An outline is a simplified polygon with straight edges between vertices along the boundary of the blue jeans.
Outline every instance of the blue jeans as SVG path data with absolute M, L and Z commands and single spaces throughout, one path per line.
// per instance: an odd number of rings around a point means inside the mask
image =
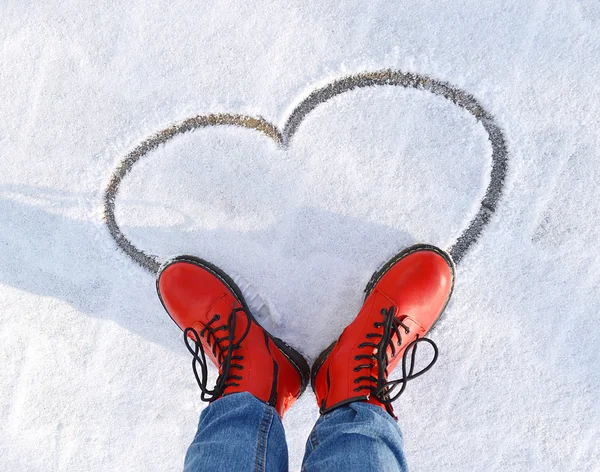
M 213 472 L 252 472 L 257 471 L 280 472 L 288 470 L 288 454 L 283 425 L 275 409 L 263 403 L 248 393 L 239 393 L 226 396 L 210 404 L 201 414 L 197 433 L 185 457 L 184 472 L 208 471 Z M 380 408 L 366 403 L 357 402 L 339 408 L 319 418 L 314 427 L 307 442 L 302 471 L 387 472 L 405 472 L 407 468 L 403 452 L 401 431 L 394 419 Z

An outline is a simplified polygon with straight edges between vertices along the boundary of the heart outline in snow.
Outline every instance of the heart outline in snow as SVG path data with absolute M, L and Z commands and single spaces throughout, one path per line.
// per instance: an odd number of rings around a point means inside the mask
M 221 126 L 235 126 L 255 130 L 274 140 L 280 147 L 285 148 L 289 146 L 296 131 L 306 116 L 319 105 L 338 95 L 359 88 L 383 86 L 394 86 L 424 90 L 443 97 L 472 114 L 482 125 L 488 134 L 492 149 L 492 167 L 489 182 L 477 213 L 458 237 L 456 241 L 448 251 L 457 265 L 462 260 L 470 248 L 475 244 L 494 213 L 503 190 L 508 164 L 508 155 L 505 136 L 491 114 L 486 111 L 473 96 L 447 83 L 423 75 L 390 69 L 359 73 L 335 80 L 313 91 L 296 106 L 288 118 L 282 130 L 263 118 L 237 114 L 222 113 L 194 116 L 160 131 L 142 142 L 122 159 L 112 175 L 104 194 L 104 217 L 110 233 L 120 249 L 124 251 L 132 260 L 151 273 L 156 275 L 161 264 L 157 256 L 147 253 L 135 246 L 122 232 L 115 218 L 115 200 L 123 179 L 140 159 L 154 149 L 180 134 L 202 128 Z

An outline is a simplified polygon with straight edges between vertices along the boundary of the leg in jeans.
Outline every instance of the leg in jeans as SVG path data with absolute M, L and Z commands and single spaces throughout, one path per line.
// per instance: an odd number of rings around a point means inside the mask
M 185 460 L 184 472 L 259 472 L 282 472 L 288 470 L 288 453 L 283 426 L 275 408 L 258 400 L 249 393 L 245 392 L 225 396 L 209 405 L 201 414 L 198 431 L 188 450 Z
M 362 402 L 354 402 L 336 409 L 320 417 L 308 438 L 302 472 L 314 472 L 339 471 L 348 472 L 404 472 L 408 470 L 402 448 L 402 437 L 400 429 L 394 419 L 380 407 Z

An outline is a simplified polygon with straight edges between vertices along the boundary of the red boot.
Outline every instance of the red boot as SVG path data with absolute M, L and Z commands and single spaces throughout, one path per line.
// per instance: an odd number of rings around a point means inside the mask
M 311 380 L 322 414 L 327 413 L 340 406 L 357 401 L 364 401 L 380 406 L 394 416 L 391 404 L 404 390 L 407 381 L 420 375 L 431 368 L 437 359 L 437 348 L 433 342 L 423 337 L 438 319 L 448 302 L 453 288 L 454 276 L 454 265 L 449 255 L 436 247 L 428 245 L 417 245 L 406 249 L 392 259 L 380 270 L 374 274 L 366 289 L 366 297 L 362 308 L 354 321 L 346 327 L 339 339 L 321 354 L 313 366 Z M 428 342 L 434 348 L 434 358 L 427 367 L 415 373 L 414 366 L 416 347 L 419 342 Z M 402 379 L 388 382 L 386 377 L 396 366 L 402 357 Z M 407 372 L 408 357 L 412 358 Z M 399 392 L 393 392 L 400 386 Z
M 203 260 L 189 256 L 179 256 L 160 269 L 157 279 L 157 291 L 164 308 L 179 327 L 183 330 L 186 344 L 193 356 L 193 369 L 202 393 L 201 400 L 211 402 L 225 395 L 240 392 L 249 392 L 260 400 L 276 408 L 281 417 L 305 389 L 308 382 L 310 370 L 302 355 L 263 329 L 253 317 L 239 289 L 230 277 L 217 267 Z M 215 386 L 212 390 L 207 388 L 207 366 L 205 353 L 219 370 L 219 375 Z M 198 364 L 202 370 L 198 375 Z

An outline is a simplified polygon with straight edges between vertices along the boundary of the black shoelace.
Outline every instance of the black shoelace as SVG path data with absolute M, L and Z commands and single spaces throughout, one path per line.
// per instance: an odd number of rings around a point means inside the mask
M 193 357 L 192 366 L 194 374 L 201 391 L 201 400 L 209 402 L 213 401 L 222 396 L 226 388 L 241 385 L 235 381 L 243 380 L 240 375 L 232 374 L 230 370 L 244 370 L 243 366 L 234 362 L 243 360 L 244 356 L 234 355 L 234 351 L 238 349 L 250 330 L 251 322 L 247 316 L 248 323 L 246 329 L 237 341 L 234 340 L 238 312 L 244 312 L 243 308 L 238 308 L 234 307 L 229 315 L 227 323 L 218 327 L 214 327 L 215 322 L 221 319 L 221 314 L 215 314 L 199 333 L 193 328 L 188 327 L 184 331 L 184 340 L 187 348 Z M 208 376 L 208 371 L 205 353 L 201 340 L 205 335 L 208 346 L 212 346 L 212 352 L 220 365 L 220 373 L 213 389 L 207 388 Z M 227 331 L 227 336 L 217 337 L 218 331 Z M 198 371 L 198 364 L 200 368 L 200 375 Z
M 375 333 L 367 333 L 366 338 L 381 338 L 377 344 L 368 341 L 359 344 L 358 348 L 371 347 L 376 348 L 376 353 L 368 355 L 358 355 L 353 358 L 358 361 L 365 359 L 370 363 L 360 364 L 354 368 L 355 373 L 365 369 L 371 369 L 373 364 L 369 361 L 375 360 L 378 368 L 377 377 L 371 375 L 358 377 L 353 381 L 357 384 L 368 381 L 368 385 L 357 386 L 353 391 L 369 390 L 371 394 L 387 407 L 403 393 L 409 380 L 415 379 L 428 371 L 437 361 L 438 349 L 435 343 L 429 339 L 418 337 L 406 346 L 402 359 L 402 378 L 391 381 L 386 381 L 388 373 L 387 367 L 391 359 L 395 357 L 398 348 L 402 344 L 401 327 L 407 336 L 410 332 L 409 328 L 395 317 L 395 307 L 393 306 L 388 309 L 382 308 L 383 322 L 374 322 L 374 328 L 383 328 L 383 334 Z M 429 364 L 418 372 L 414 373 L 417 345 L 425 341 L 433 347 L 434 355 Z M 388 345 L 391 349 L 391 358 L 388 358 L 387 351 Z M 400 386 L 399 391 L 393 395 L 391 394 Z M 410 368 L 406 365 L 410 357 Z M 397 342 L 393 339 L 395 334 Z

